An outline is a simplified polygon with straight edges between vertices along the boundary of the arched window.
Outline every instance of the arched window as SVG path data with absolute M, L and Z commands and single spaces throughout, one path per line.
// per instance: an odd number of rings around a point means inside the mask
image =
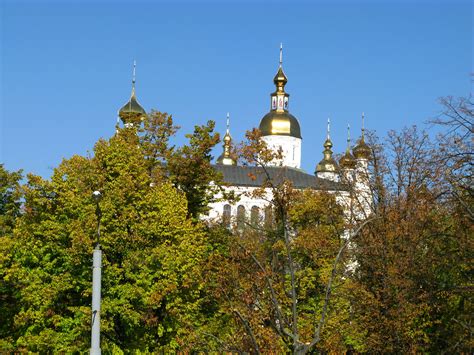
M 230 227 L 231 215 L 231 207 L 229 204 L 225 204 L 227 205 L 224 205 L 223 210 L 222 221 L 225 227 L 229 228 Z
M 271 205 L 267 206 L 266 205 L 264 212 L 264 223 L 266 228 L 267 228 L 271 227 L 274 221 L 273 209 Z
M 239 205 L 237 208 L 237 228 L 242 229 L 244 228 L 245 222 L 245 208 L 243 205 Z
M 252 226 L 257 226 L 259 222 L 259 209 L 258 207 L 254 205 L 251 209 L 250 221 Z

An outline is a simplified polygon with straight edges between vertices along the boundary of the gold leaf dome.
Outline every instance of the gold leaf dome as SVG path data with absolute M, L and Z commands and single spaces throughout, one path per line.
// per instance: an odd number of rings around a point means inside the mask
M 274 78 L 274 84 L 278 87 L 284 87 L 288 81 L 288 80 L 281 66 L 280 66 L 277 73 Z
M 136 63 L 134 60 L 133 68 L 132 89 L 131 96 L 128 102 L 119 110 L 118 114 L 121 119 L 125 125 L 130 125 L 140 124 L 144 116 L 146 116 L 146 112 L 144 108 L 138 103 L 135 92 L 135 75 Z
M 354 155 L 356 159 L 366 159 L 366 160 L 370 159 L 371 155 L 372 152 L 370 147 L 365 143 L 365 127 L 364 123 L 365 119 L 365 115 L 366 114 L 362 113 L 362 127 L 361 131 L 362 131 L 361 137 L 358 143 L 353 149 L 353 155 Z
M 364 136 L 362 136 L 357 145 L 353 148 L 353 153 L 356 159 L 369 159 L 371 155 L 371 150 L 369 146 L 365 143 Z
M 350 126 L 348 123 L 347 130 L 347 146 L 345 154 L 340 158 L 339 162 L 339 166 L 343 169 L 355 169 L 356 165 L 356 161 L 354 157 L 351 153 L 351 149 L 350 130 Z
M 329 137 L 328 137 L 323 145 L 325 149 L 324 148 L 323 154 L 324 156 L 322 160 L 317 164 L 316 171 L 315 173 L 326 172 L 337 172 L 338 167 L 336 162 L 332 155 L 332 153 L 333 153 L 331 149 L 333 146 L 332 142 Z
M 350 150 L 347 150 L 345 154 L 340 158 L 339 163 L 340 167 L 343 169 L 354 169 L 356 165 L 356 162 L 354 157 L 351 153 Z
M 299 123 L 296 117 L 285 111 L 280 112 L 278 111 L 271 111 L 262 118 L 259 126 L 259 130 L 261 131 L 263 136 L 274 135 L 281 135 L 290 136 L 298 138 L 302 138 L 301 135 L 301 131 Z
M 289 113 L 288 109 L 289 105 L 289 94 L 285 92 L 285 86 L 288 81 L 287 77 L 284 72 L 282 66 L 282 45 L 280 45 L 280 62 L 278 70 L 273 80 L 277 90 L 270 95 L 271 100 L 270 111 L 260 120 L 259 129 L 263 136 L 276 135 L 290 136 L 301 139 L 301 132 L 300 125 L 296 117 Z
M 119 111 L 119 116 L 122 117 L 123 115 L 132 114 L 139 114 L 143 115 L 147 114 L 143 107 L 139 104 L 136 98 L 135 91 L 133 89 L 132 94 L 130 99 Z
M 223 139 L 223 152 L 217 159 L 217 164 L 222 165 L 235 165 L 238 163 L 237 162 L 231 151 L 232 147 L 232 139 L 230 133 L 230 128 L 229 130 L 230 122 L 229 113 L 227 113 L 227 128 L 226 133 Z

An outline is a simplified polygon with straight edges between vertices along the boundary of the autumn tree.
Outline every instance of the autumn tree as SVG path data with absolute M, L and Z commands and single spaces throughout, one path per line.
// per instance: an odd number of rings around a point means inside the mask
M 370 352 L 469 352 L 472 347 L 472 332 L 470 326 L 472 310 L 472 297 L 469 291 L 469 262 L 472 258 L 472 224 L 456 212 L 452 203 L 446 200 L 446 183 L 445 166 L 436 159 L 439 153 L 427 133 L 413 127 L 397 132 L 391 131 L 383 144 L 372 141 L 372 179 L 371 184 L 374 201 L 372 215 L 378 217 L 355 239 L 351 251 L 356 262 L 351 278 L 351 305 L 354 315 L 354 320 L 364 331 L 364 350 Z
M 474 142 L 473 138 L 474 130 L 474 103 L 472 97 L 464 98 L 445 97 L 440 99 L 443 110 L 437 117 L 431 120 L 431 123 L 444 129 L 437 137 L 438 147 L 435 157 L 438 165 L 443 166 L 443 175 L 447 184 L 446 191 L 451 200 L 457 203 L 461 211 L 472 223 L 474 220 L 474 189 L 472 184 L 474 157 Z
M 281 153 L 270 150 L 261 138 L 259 131 L 255 130 L 247 134 L 248 141 L 241 150 L 246 162 L 257 167 L 255 174 L 263 174 L 263 186 L 251 192 L 253 197 L 268 198 L 274 217 L 274 223 L 247 223 L 246 228 L 236 228 L 228 240 L 230 244 L 216 276 L 216 295 L 219 299 L 222 310 L 233 317 L 237 330 L 230 339 L 233 348 L 254 353 L 264 352 L 290 352 L 298 354 L 325 349 L 344 351 L 346 338 L 350 332 L 346 332 L 347 328 L 335 333 L 325 332 L 324 326 L 329 324 L 326 320 L 339 313 L 339 319 L 332 326 L 348 317 L 349 303 L 341 301 L 338 308 L 332 306 L 339 295 L 336 289 L 342 285 L 347 245 L 347 240 L 342 238 L 344 231 L 344 221 L 342 208 L 336 201 L 336 195 L 309 190 L 295 190 L 283 174 L 285 169 L 271 169 L 268 163 L 280 157 Z

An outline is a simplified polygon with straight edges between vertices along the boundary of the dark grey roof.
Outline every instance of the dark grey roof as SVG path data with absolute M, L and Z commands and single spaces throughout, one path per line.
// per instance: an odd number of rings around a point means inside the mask
M 302 189 L 307 188 L 311 188 L 319 190 L 331 191 L 346 190 L 346 187 L 341 183 L 331 181 L 322 179 L 298 169 L 287 167 L 266 167 L 268 174 L 275 184 L 281 183 L 285 179 L 291 181 L 294 188 Z M 215 169 L 223 174 L 223 181 L 228 184 L 234 186 L 261 187 L 268 177 L 262 167 L 244 166 L 218 165 L 214 165 Z

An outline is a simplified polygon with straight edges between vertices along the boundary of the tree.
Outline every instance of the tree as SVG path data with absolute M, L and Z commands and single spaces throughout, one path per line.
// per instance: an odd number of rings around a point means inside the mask
M 5 271 L 7 267 L 10 267 L 12 261 L 9 252 L 12 247 L 12 232 L 20 215 L 21 203 L 21 194 L 20 181 L 22 177 L 21 171 L 15 172 L 10 172 L 6 170 L 2 164 L 0 167 L 0 349 L 11 350 L 11 336 L 10 332 L 13 322 L 13 318 L 20 306 L 18 295 L 15 289 L 14 283 L 6 276 Z
M 446 186 L 444 168 L 435 157 L 439 154 L 426 134 L 413 127 L 399 132 L 390 132 L 386 143 L 382 145 L 372 142 L 373 153 L 372 168 L 372 189 L 374 196 L 373 215 L 377 216 L 373 223 L 369 224 L 354 241 L 352 252 L 357 264 L 350 279 L 350 289 L 351 305 L 356 323 L 366 331 L 364 338 L 365 350 L 369 352 L 470 352 L 472 348 L 472 331 L 469 325 L 472 320 L 472 297 L 469 291 L 469 262 L 472 258 L 472 224 L 458 214 L 450 201 L 445 198 Z
M 444 97 L 439 100 L 444 109 L 439 116 L 430 122 L 445 129 L 438 137 L 438 150 L 436 156 L 437 164 L 444 167 L 443 172 L 444 178 L 447 183 L 447 194 L 456 201 L 462 213 L 473 222 L 474 220 L 474 212 L 472 208 L 474 204 L 474 190 L 472 184 L 472 174 L 474 158 L 474 143 L 472 137 L 474 133 L 474 104 L 471 97 L 467 98 L 462 98 Z
M 102 347 L 104 351 L 134 350 L 157 351 L 186 350 L 195 337 L 194 328 L 206 322 L 207 317 L 202 308 L 203 288 L 201 268 L 204 264 L 206 252 L 206 236 L 203 226 L 188 218 L 186 197 L 166 180 L 151 180 L 148 163 L 134 130 L 125 128 L 108 141 L 101 140 L 96 144 L 93 158 L 76 157 L 63 161 L 49 181 L 30 174 L 24 189 L 24 212 L 20 217 L 11 237 L 7 235 L 9 248 L 2 266 L 2 276 L 10 282 L 21 306 L 8 320 L 10 339 L 4 348 L 19 351 L 86 351 L 90 345 L 91 253 L 95 233 L 96 219 L 91 194 L 95 189 L 103 192 L 102 209 L 103 288 L 102 297 Z
M 185 193 L 188 204 L 188 213 L 196 220 L 209 211 L 209 204 L 214 201 L 218 192 L 223 193 L 221 174 L 214 169 L 211 164 L 212 158 L 211 151 L 220 141 L 219 133 L 214 132 L 215 123 L 209 120 L 206 125 L 195 126 L 193 134 L 186 134 L 189 143 L 177 148 L 169 144 L 170 138 L 174 136 L 179 128 L 173 122 L 172 116 L 158 111 L 153 111 L 143 120 L 143 125 L 137 128 L 140 145 L 146 158 L 150 176 L 157 175 L 158 179 L 168 178 L 174 186 Z
M 215 124 L 213 121 L 208 121 L 207 125 L 199 126 L 195 126 L 193 134 L 185 135 L 189 140 L 189 144 L 181 147 L 172 152 L 169 156 L 166 169 L 169 173 L 170 179 L 176 187 L 185 193 L 188 203 L 189 214 L 195 219 L 208 212 L 210 203 L 215 201 L 215 197 L 221 189 L 221 184 L 222 176 L 211 166 L 211 150 L 219 141 L 219 134 L 213 132 Z
M 328 315 L 340 314 L 340 320 L 348 316 L 349 304 L 341 300 L 336 311 L 330 302 L 331 296 L 336 300 L 338 296 L 335 286 L 341 286 L 344 282 L 342 278 L 347 241 L 341 238 L 344 228 L 343 212 L 334 195 L 307 190 L 299 191 L 293 189 L 290 182 L 283 176 L 271 175 L 268 163 L 282 155 L 267 148 L 258 130 L 247 133 L 248 143 L 242 147 L 242 155 L 248 163 L 259 167 L 264 179 L 262 187 L 251 192 L 254 197 L 272 197 L 269 201 L 275 217 L 275 223 L 247 223 L 245 228 L 236 228 L 228 240 L 230 244 L 221 261 L 220 267 L 216 267 L 216 295 L 221 305 L 222 311 L 234 317 L 235 326 L 239 329 L 230 340 L 234 349 L 255 353 L 262 352 L 281 352 L 304 353 L 318 349 L 344 349 L 347 327 L 336 335 L 323 332 L 323 325 L 327 323 Z

